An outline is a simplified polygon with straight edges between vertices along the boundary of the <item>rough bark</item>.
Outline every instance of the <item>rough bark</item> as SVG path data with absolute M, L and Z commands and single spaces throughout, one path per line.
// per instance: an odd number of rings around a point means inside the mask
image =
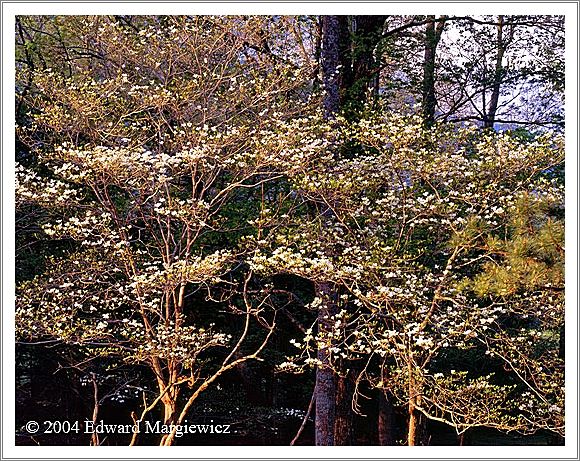
M 367 96 L 369 89 L 373 95 L 378 94 L 379 76 L 379 72 L 378 57 L 376 52 L 377 46 L 381 40 L 384 24 L 387 17 L 378 15 L 360 15 L 354 17 L 354 29 L 355 49 L 353 53 L 353 68 L 354 92 L 352 98 L 360 102 L 364 102 Z
M 386 446 L 395 445 L 395 437 L 393 429 L 394 427 L 394 411 L 392 403 L 388 395 L 382 390 L 379 395 L 378 428 L 378 435 L 379 445 Z
M 360 15 L 355 16 L 322 16 L 322 52 L 321 59 L 324 85 L 326 90 L 324 105 L 326 115 L 331 118 L 340 108 L 358 107 L 365 102 L 370 89 L 375 96 L 378 92 L 379 78 L 379 65 L 380 57 L 377 53 L 377 48 L 383 36 L 383 27 L 387 17 L 376 15 L 372 16 Z
M 340 106 L 340 73 L 339 69 L 340 59 L 339 47 L 340 31 L 340 21 L 339 16 L 322 16 L 322 53 L 321 60 L 322 64 L 323 82 L 325 90 L 325 94 L 323 102 L 324 111 L 327 118 L 333 118 L 338 111 Z
M 338 377 L 336 396 L 336 414 L 334 426 L 334 445 L 339 446 L 347 446 L 353 444 L 352 435 L 353 411 L 352 410 L 352 395 L 353 391 L 352 380 L 350 374 Z
M 369 89 L 373 95 L 378 94 L 379 77 L 379 62 L 380 58 L 377 54 L 377 46 L 381 39 L 386 16 L 375 16 L 358 15 L 349 17 L 345 16 L 339 16 L 339 49 L 341 69 L 341 83 L 340 87 L 341 101 L 341 107 L 351 110 L 359 108 L 366 102 Z
M 437 103 L 435 91 L 435 72 L 436 50 L 443 31 L 445 16 L 442 17 L 443 21 L 436 21 L 434 16 L 429 16 L 430 21 L 426 25 L 424 62 L 423 67 L 422 109 L 425 126 L 432 126 L 435 119 L 435 111 Z

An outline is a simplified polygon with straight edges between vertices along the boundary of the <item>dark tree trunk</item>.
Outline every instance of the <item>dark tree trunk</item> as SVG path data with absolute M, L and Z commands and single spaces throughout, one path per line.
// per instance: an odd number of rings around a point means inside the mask
M 338 377 L 336 399 L 336 415 L 334 427 L 334 444 L 337 446 L 347 446 L 353 444 L 352 435 L 353 414 L 352 407 L 353 388 L 351 374 L 346 374 L 348 375 Z
M 386 16 L 322 16 L 322 63 L 323 81 L 327 92 L 324 101 L 325 112 L 327 116 L 343 108 L 359 107 L 365 102 L 368 90 L 372 90 L 375 95 L 378 91 L 378 82 L 380 56 L 377 56 L 377 46 L 381 39 Z
M 514 32 L 514 26 L 513 24 L 509 26 L 509 33 L 507 37 L 504 35 L 505 23 L 504 15 L 499 15 L 497 27 L 497 52 L 492 84 L 492 91 L 487 112 L 484 118 L 484 128 L 492 128 L 494 127 L 499 101 L 501 85 L 504 77 L 503 57 L 504 57 L 507 47 L 513 38 Z
M 387 394 L 381 390 L 379 396 L 378 429 L 378 435 L 379 445 L 384 446 L 388 446 L 395 445 L 394 424 L 394 411 L 392 403 Z
M 379 69 L 376 48 L 381 39 L 386 18 L 386 16 L 374 15 L 370 16 L 364 15 L 354 17 L 355 24 L 354 27 L 355 47 L 353 55 L 353 67 L 355 90 L 353 97 L 360 101 L 364 101 L 369 90 L 375 93 L 378 91 L 378 83 Z
M 442 34 L 444 26 L 445 16 L 442 16 L 440 20 L 436 21 L 434 16 L 429 16 L 430 22 L 426 24 L 425 45 L 425 49 L 423 69 L 422 107 L 424 122 L 426 126 L 432 126 L 435 119 L 435 111 L 437 102 L 435 92 L 435 72 L 436 50 Z
M 559 333 L 559 346 L 558 357 L 562 359 L 565 359 L 565 325 L 564 323 L 560 326 Z
M 352 87 L 354 82 L 352 46 L 352 16 L 338 16 L 338 45 L 340 72 L 340 84 L 339 86 L 340 102 L 342 108 L 344 107 L 349 89 Z
M 340 50 L 343 75 L 341 90 L 342 98 L 342 106 L 351 110 L 360 108 L 366 102 L 369 90 L 373 96 L 378 94 L 379 82 L 379 58 L 376 52 L 377 46 L 381 39 L 386 16 L 375 16 L 358 15 L 351 17 L 350 23 L 347 17 L 341 17 L 340 30 Z
M 325 92 L 323 103 L 326 118 L 333 118 L 338 111 L 340 106 L 340 76 L 339 72 L 340 56 L 339 48 L 340 32 L 340 21 L 339 16 L 322 16 L 322 54 L 321 56 L 323 81 Z
M 502 62 L 505 50 L 503 44 L 503 28 L 504 16 L 500 15 L 498 18 L 497 33 L 497 53 L 492 85 L 492 90 L 488 110 L 485 116 L 484 125 L 485 128 L 493 128 L 495 120 L 499 99 L 502 75 L 503 71 Z

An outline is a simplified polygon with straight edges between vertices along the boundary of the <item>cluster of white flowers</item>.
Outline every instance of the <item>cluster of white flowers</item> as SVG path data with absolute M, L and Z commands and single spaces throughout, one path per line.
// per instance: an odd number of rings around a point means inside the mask
M 227 264 L 231 259 L 231 253 L 227 251 L 218 251 L 206 256 L 195 256 L 191 257 L 187 260 L 180 260 L 170 264 L 156 264 L 152 262 L 146 266 L 146 271 L 134 276 L 130 286 L 135 289 L 140 293 L 149 292 L 164 292 L 171 291 L 182 284 L 191 283 L 211 283 L 219 280 L 219 275 L 223 273 L 227 268 Z
M 188 200 L 176 199 L 169 202 L 163 197 L 160 197 L 153 207 L 154 212 L 162 216 L 165 216 L 182 221 L 193 228 L 201 228 L 208 225 L 210 207 L 209 203 L 202 200 Z
M 16 205 L 18 206 L 30 203 L 53 207 L 54 206 L 67 207 L 80 200 L 81 196 L 78 190 L 74 189 L 68 184 L 59 180 L 39 176 L 33 171 L 17 163 L 15 169 L 15 193 Z
M 194 364 L 199 354 L 209 348 L 223 346 L 227 345 L 231 339 L 231 335 L 212 331 L 213 323 L 208 329 L 201 327 L 181 325 L 186 320 L 182 317 L 178 322 L 172 321 L 158 324 L 154 331 L 142 342 L 137 346 L 136 357 L 140 360 L 146 360 L 151 357 L 169 360 L 173 360 L 183 364 L 187 368 L 191 368 Z

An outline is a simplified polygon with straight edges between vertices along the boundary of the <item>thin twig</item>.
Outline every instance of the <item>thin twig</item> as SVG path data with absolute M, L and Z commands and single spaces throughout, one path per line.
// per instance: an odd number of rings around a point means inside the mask
M 305 416 L 304 417 L 300 427 L 299 428 L 295 436 L 290 443 L 290 446 L 294 446 L 295 443 L 298 439 L 303 431 L 311 413 L 314 406 L 314 402 L 316 401 L 316 385 L 315 385 L 309 405 Z

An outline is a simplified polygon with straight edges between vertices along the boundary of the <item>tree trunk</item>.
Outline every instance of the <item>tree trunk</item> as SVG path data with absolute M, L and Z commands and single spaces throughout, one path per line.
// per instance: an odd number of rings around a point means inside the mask
M 410 402 L 409 409 L 409 414 L 408 437 L 408 446 L 414 446 L 421 445 L 421 420 L 419 412 L 415 408 L 415 404 Z
M 379 400 L 378 427 L 378 433 L 379 445 L 384 446 L 388 446 L 395 445 L 394 426 L 394 411 L 392 403 L 384 391 L 380 389 Z
M 318 446 L 330 446 L 335 444 L 334 437 L 336 410 L 337 380 L 337 376 L 331 366 L 330 353 L 327 345 L 319 348 L 317 356 L 320 364 L 316 372 L 316 407 L 315 430 L 315 444 Z M 318 326 L 319 334 L 326 336 L 331 334 L 333 326 L 331 316 L 336 314 L 336 304 L 332 302 L 332 291 L 335 289 L 328 283 L 319 283 L 316 288 L 317 296 L 324 300 L 323 305 L 319 310 L 318 317 Z
M 558 357 L 561 359 L 565 359 L 565 325 L 563 322 L 559 330 L 559 346 Z
M 514 26 L 512 25 L 508 40 L 504 39 L 504 15 L 498 15 L 497 34 L 497 53 L 492 85 L 492 90 L 488 110 L 484 118 L 484 128 L 493 128 L 495 121 L 499 100 L 501 84 L 503 79 L 504 69 L 502 61 L 509 41 L 513 38 L 514 30 Z
M 324 114 L 327 119 L 334 118 L 339 109 L 353 102 L 359 104 L 364 103 L 369 82 L 372 81 L 372 88 L 376 89 L 378 81 L 373 80 L 378 72 L 376 64 L 375 51 L 376 46 L 381 37 L 385 16 L 356 16 L 352 18 L 355 30 L 353 35 L 351 23 L 348 16 L 322 16 L 322 45 L 321 56 L 322 76 L 325 92 L 323 102 Z M 346 445 L 351 443 L 353 414 L 351 408 L 352 393 L 347 379 L 341 378 L 337 384 L 337 375 L 330 366 L 330 355 L 327 348 L 320 348 L 317 355 L 322 365 L 317 369 L 316 382 L 316 416 L 315 431 L 316 445 Z M 329 318 L 337 312 L 336 287 L 328 283 L 319 283 L 317 287 L 317 296 L 325 300 L 325 308 L 319 310 L 318 321 L 319 332 L 323 334 L 331 332 L 332 326 Z M 356 50 L 353 49 L 352 36 L 356 38 Z M 329 209 L 321 213 L 323 218 L 330 213 Z
M 164 415 L 164 425 L 170 425 L 175 424 L 177 417 L 177 392 L 175 391 L 176 387 L 167 392 L 161 400 L 163 405 Z M 162 436 L 159 446 L 172 445 L 173 441 L 173 437 L 169 436 L 172 434 L 166 434 Z
M 422 392 L 420 385 L 416 380 L 413 374 L 413 371 L 409 365 L 409 386 L 408 390 L 409 394 L 409 402 L 408 406 L 409 414 L 409 419 L 407 439 L 409 447 L 410 446 L 424 445 L 426 437 L 425 430 L 425 419 L 422 414 L 417 408 L 421 406 L 422 402 L 421 396 Z
M 347 17 L 340 16 L 339 39 L 339 48 L 342 69 L 341 92 L 341 105 L 348 110 L 356 110 L 361 108 L 366 101 L 370 89 L 372 95 L 378 94 L 379 78 L 378 56 L 376 54 L 376 49 L 381 39 L 386 16 L 377 16 L 358 15 L 351 17 L 350 23 Z
M 354 31 L 354 35 L 356 42 L 353 62 L 354 80 L 355 88 L 356 92 L 353 96 L 363 103 L 369 90 L 374 92 L 378 91 L 378 71 L 379 67 L 377 61 L 376 48 L 380 41 L 382 36 L 383 29 L 387 16 L 373 15 L 362 15 L 354 17 L 355 24 Z
M 352 424 L 353 420 L 352 401 L 352 393 L 353 389 L 351 376 L 348 373 L 347 375 L 338 377 L 336 397 L 336 414 L 334 428 L 334 445 L 339 446 L 347 446 L 353 444 L 352 435 Z
M 316 371 L 316 389 L 315 444 L 325 446 L 334 445 L 334 428 L 336 409 L 336 375 L 331 366 L 328 344 L 319 348 L 317 355 L 320 363 Z M 325 91 L 323 102 L 324 114 L 327 119 L 334 118 L 340 107 L 340 35 L 341 19 L 337 16 L 322 16 L 322 53 L 321 57 L 323 80 Z M 332 331 L 332 322 L 330 317 L 336 313 L 336 305 L 333 301 L 335 287 L 328 283 L 318 283 L 315 288 L 316 296 L 323 300 L 323 304 L 318 313 L 318 331 L 321 336 L 328 336 Z M 323 218 L 327 215 L 330 209 L 322 213 Z
M 429 16 L 430 22 L 426 24 L 425 47 L 423 70 L 422 109 L 425 126 L 432 126 L 435 119 L 435 111 L 437 102 L 435 92 L 435 70 L 436 50 L 442 34 L 444 26 L 445 16 L 442 16 L 439 22 L 435 21 L 435 16 Z
M 322 16 L 322 54 L 321 58 L 322 64 L 323 81 L 325 92 L 323 103 L 325 117 L 330 119 L 334 118 L 340 107 L 340 73 L 339 69 L 340 59 L 339 45 L 340 35 L 340 21 L 339 16 Z

